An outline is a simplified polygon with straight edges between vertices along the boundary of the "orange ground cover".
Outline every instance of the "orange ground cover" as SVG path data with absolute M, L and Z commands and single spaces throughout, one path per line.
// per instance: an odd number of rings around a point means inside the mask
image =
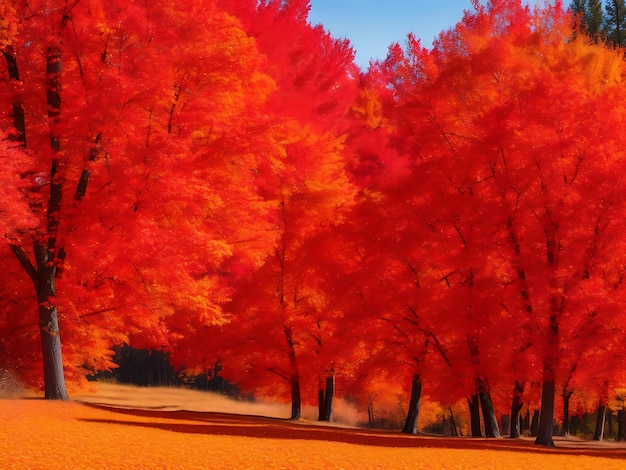
M 241 469 L 257 468 L 270 469 L 393 469 L 397 468 L 424 469 L 442 468 L 449 469 L 509 468 L 524 469 L 563 468 L 592 469 L 611 469 L 626 468 L 626 450 L 616 448 L 543 450 L 526 441 L 451 439 L 405 436 L 398 433 L 320 426 L 310 423 L 294 423 L 277 419 L 226 414 L 183 411 L 136 410 L 75 403 L 48 402 L 36 399 L 0 400 L 0 419 L 3 437 L 0 441 L 0 464 L 3 469 L 200 469 L 210 468 Z

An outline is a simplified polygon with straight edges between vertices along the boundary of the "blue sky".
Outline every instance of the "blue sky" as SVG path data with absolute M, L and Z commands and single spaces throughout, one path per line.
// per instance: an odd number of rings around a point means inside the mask
M 356 61 L 363 69 L 367 68 L 370 58 L 385 59 L 389 45 L 395 42 L 404 43 L 407 33 L 412 32 L 421 40 L 424 47 L 430 48 L 433 40 L 441 31 L 451 28 L 462 18 L 464 10 L 474 11 L 470 0 L 310 0 L 311 7 L 309 17 L 310 22 L 315 25 L 320 23 L 336 38 L 348 38 L 356 51 Z M 568 1 L 564 4 L 569 5 Z
M 389 45 L 395 42 L 403 43 L 408 32 L 412 32 L 422 40 L 423 46 L 430 47 L 434 38 L 442 31 L 454 26 L 462 17 L 464 10 L 472 10 L 471 0 L 310 0 L 311 7 L 309 19 L 312 24 L 320 23 L 335 37 L 349 39 L 356 51 L 356 62 L 365 69 L 371 58 L 385 59 Z

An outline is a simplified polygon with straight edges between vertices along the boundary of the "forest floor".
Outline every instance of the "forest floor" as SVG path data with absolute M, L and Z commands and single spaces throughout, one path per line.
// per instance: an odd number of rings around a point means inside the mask
M 276 405 L 257 407 L 253 404 L 221 403 L 221 396 L 206 400 L 206 394 L 170 389 L 150 390 L 105 384 L 97 392 L 73 396 L 71 402 L 52 402 L 30 397 L 0 399 L 0 420 L 3 437 L 0 441 L 0 469 L 193 469 L 216 468 L 241 469 L 259 468 L 268 469 L 474 469 L 490 468 L 507 469 L 547 469 L 556 468 L 599 469 L 626 469 L 626 447 L 610 443 L 594 443 L 578 441 L 558 441 L 555 450 L 538 447 L 529 440 L 450 438 L 427 436 L 410 436 L 395 432 L 323 425 L 309 421 L 292 422 L 278 417 L 284 415 L 284 408 Z

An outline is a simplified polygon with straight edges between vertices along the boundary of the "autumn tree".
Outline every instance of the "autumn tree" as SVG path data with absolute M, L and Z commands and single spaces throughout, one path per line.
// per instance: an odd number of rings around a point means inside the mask
M 73 382 L 86 372 L 111 367 L 111 345 L 136 340 L 151 346 L 166 347 L 191 324 L 223 321 L 220 305 L 226 302 L 233 280 L 260 265 L 274 236 L 268 217 L 271 208 L 258 193 L 257 175 L 268 173 L 281 151 L 266 130 L 262 106 L 275 83 L 259 70 L 262 59 L 237 21 L 209 1 L 195 4 L 193 8 L 159 2 L 127 8 L 97 2 L 13 3 L 17 29 L 3 42 L 5 87 L 2 95 L 4 129 L 13 128 L 7 154 L 29 164 L 19 169 L 20 185 L 28 188 L 19 195 L 29 208 L 28 225 L 13 224 L 4 229 L 11 251 L 33 283 L 37 294 L 44 363 L 45 397 L 66 398 L 62 364 L 66 362 Z M 4 297 L 9 328 L 2 352 L 7 362 L 19 364 L 35 350 L 30 322 L 10 305 L 25 303 L 24 283 L 13 283 L 16 292 Z M 64 349 L 70 356 L 62 360 L 58 320 L 64 324 Z M 15 218 L 21 204 L 15 195 L 9 207 Z M 38 384 L 33 367 L 24 368 L 31 383 Z M 264 161 L 259 160 L 252 149 L 266 151 Z M 176 28 L 161 29 L 173 22 Z
M 392 50 L 387 65 L 397 104 L 392 110 L 398 135 L 397 149 L 412 154 L 431 181 L 439 181 L 444 198 L 434 227 L 449 235 L 446 240 L 475 248 L 465 254 L 448 243 L 443 260 L 456 266 L 457 287 L 471 286 L 474 280 L 481 279 L 480 289 L 460 289 L 451 297 L 458 300 L 474 297 L 467 305 L 490 316 L 472 316 L 478 328 L 485 328 L 493 318 L 502 318 L 506 329 L 522 331 L 517 344 L 495 341 L 493 347 L 507 346 L 505 356 L 511 360 L 530 342 L 543 362 L 543 404 L 537 444 L 552 445 L 555 377 L 561 374 L 564 363 L 563 345 L 577 339 L 565 325 L 590 322 L 584 331 L 593 331 L 594 311 L 605 308 L 610 319 L 608 286 L 605 275 L 585 269 L 584 265 L 601 261 L 601 252 L 620 237 L 608 234 L 619 225 L 621 209 L 615 198 L 620 184 L 612 175 L 619 174 L 622 162 L 618 135 L 606 143 L 602 108 L 619 91 L 620 63 L 615 55 L 602 46 L 590 46 L 584 38 L 570 39 L 571 18 L 559 4 L 532 12 L 517 1 L 490 1 L 486 7 L 474 2 L 476 13 L 468 13 L 455 28 L 441 35 L 432 53 L 409 41 L 407 54 L 397 48 Z M 469 344 L 482 350 L 494 339 L 488 333 Z M 603 285 L 600 297 L 591 296 L 594 281 Z M 430 210 L 427 199 L 422 195 L 420 213 Z M 601 192 L 590 181 L 607 181 Z M 492 375 L 503 376 L 495 367 Z M 622 111 L 615 108 L 616 120 Z M 543 256 L 536 255 L 542 246 Z
M 281 379 L 287 384 L 291 394 L 292 418 L 297 419 L 301 414 L 302 361 L 300 355 L 313 361 L 316 354 L 308 354 L 319 348 L 320 328 L 326 314 L 333 315 L 333 310 L 326 304 L 312 260 L 318 255 L 308 254 L 308 242 L 342 220 L 353 200 L 353 188 L 344 171 L 343 134 L 347 126 L 347 113 L 356 92 L 354 78 L 357 68 L 353 61 L 353 53 L 347 41 L 334 39 L 321 27 L 312 27 L 307 21 L 309 1 L 284 2 L 276 1 L 261 2 L 241 0 L 218 2 L 225 9 L 239 18 L 244 28 L 267 58 L 260 68 L 276 82 L 276 90 L 268 98 L 266 110 L 270 115 L 272 137 L 282 150 L 281 160 L 266 162 L 273 172 L 264 173 L 259 186 L 264 199 L 274 206 L 274 227 L 279 239 L 267 245 L 273 252 L 258 271 L 244 275 L 230 305 L 232 327 L 252 334 L 250 343 L 243 340 L 247 335 L 236 334 L 245 344 L 234 341 L 228 346 L 238 351 L 224 352 L 223 356 L 239 361 L 241 371 L 225 368 L 224 374 L 232 373 L 252 389 L 250 370 L 273 374 L 267 379 L 259 379 L 258 390 L 266 383 L 279 382 L 274 388 L 282 391 Z M 264 332 L 265 339 L 251 332 L 249 328 Z M 279 354 L 267 352 L 273 347 Z M 328 363 L 323 369 L 332 370 Z

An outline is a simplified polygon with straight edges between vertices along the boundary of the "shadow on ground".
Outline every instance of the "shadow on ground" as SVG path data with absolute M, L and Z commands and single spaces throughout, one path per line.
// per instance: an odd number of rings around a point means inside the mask
M 82 421 L 104 424 L 114 424 L 157 429 L 181 433 L 249 437 L 255 438 L 313 440 L 335 442 L 361 445 L 404 448 L 409 447 L 486 450 L 579 455 L 620 459 L 626 459 L 626 447 L 612 443 L 600 443 L 584 441 L 574 441 L 556 440 L 557 448 L 544 448 L 533 444 L 532 440 L 522 439 L 488 439 L 461 437 L 454 438 L 418 435 L 414 436 L 393 432 L 379 430 L 325 426 L 305 422 L 255 416 L 229 414 L 225 413 L 185 411 L 163 411 L 156 409 L 136 409 L 115 407 L 91 403 L 83 403 L 83 405 L 115 413 L 120 416 L 119 419 L 82 419 Z M 140 422 L 124 419 L 124 414 L 136 417 L 144 417 L 156 422 Z

